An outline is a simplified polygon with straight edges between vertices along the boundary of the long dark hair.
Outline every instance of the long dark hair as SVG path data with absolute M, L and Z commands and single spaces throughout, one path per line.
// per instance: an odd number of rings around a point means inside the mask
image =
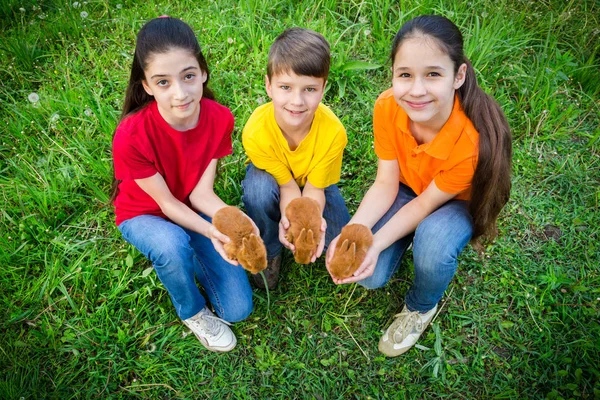
M 511 181 L 512 138 L 509 126 L 502 110 L 496 101 L 479 87 L 473 67 L 463 52 L 463 37 L 457 26 L 445 17 L 433 15 L 423 15 L 406 22 L 396 35 L 393 43 L 391 55 L 392 63 L 402 42 L 409 38 L 422 35 L 432 37 L 453 62 L 455 75 L 463 63 L 467 65 L 465 82 L 457 91 L 460 103 L 465 113 L 479 133 L 479 154 L 477 166 L 472 180 L 471 199 L 469 203 L 469 211 L 473 219 L 473 241 L 484 235 L 490 238 L 496 236 L 496 218 L 510 197 Z
M 196 36 L 190 26 L 178 19 L 164 16 L 151 20 L 142 27 L 137 36 L 135 51 L 131 68 L 131 72 L 120 120 L 140 110 L 153 100 L 153 96 L 149 95 L 143 88 L 142 82 L 145 78 L 144 72 L 152 56 L 159 54 L 163 54 L 175 49 L 187 50 L 196 57 L 201 70 L 206 73 L 207 78 L 203 85 L 203 97 L 215 100 L 213 92 L 207 87 L 210 77 L 210 73 Z M 115 199 L 118 193 L 119 180 L 113 178 L 111 193 L 111 204 Z

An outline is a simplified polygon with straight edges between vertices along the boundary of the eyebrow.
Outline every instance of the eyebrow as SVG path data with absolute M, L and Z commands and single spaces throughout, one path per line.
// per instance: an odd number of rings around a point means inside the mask
M 180 71 L 180 74 L 186 72 L 190 70 L 197 70 L 198 68 L 194 66 L 189 66 Z M 167 74 L 156 74 L 150 77 L 152 78 L 149 79 L 161 78 L 170 76 Z
M 433 65 L 431 66 L 426 66 L 425 69 L 430 70 L 446 70 L 444 67 L 440 66 Z M 410 68 L 406 67 L 399 67 L 394 69 L 396 70 L 394 71 L 403 71 L 410 70 Z

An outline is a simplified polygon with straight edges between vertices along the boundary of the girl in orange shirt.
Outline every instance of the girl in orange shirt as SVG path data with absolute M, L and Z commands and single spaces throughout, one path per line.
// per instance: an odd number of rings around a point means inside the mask
M 394 38 L 391 55 L 393 76 L 392 88 L 379 95 L 374 110 L 375 151 L 378 157 L 377 176 L 350 222 L 364 224 L 373 230 L 374 240 L 362 264 L 351 278 L 333 280 L 339 284 L 357 282 L 368 289 L 384 286 L 396 271 L 408 246 L 413 243 L 415 279 L 406 296 L 404 307 L 379 340 L 379 351 L 388 356 L 398 356 L 411 348 L 436 314 L 437 305 L 457 269 L 457 257 L 469 241 L 484 235 L 494 236 L 496 218 L 510 195 L 511 136 L 509 126 L 499 105 L 478 86 L 473 67 L 464 54 L 462 34 L 451 21 L 441 16 L 423 15 L 406 22 Z M 328 268 L 338 238 L 331 242 L 327 256 Z

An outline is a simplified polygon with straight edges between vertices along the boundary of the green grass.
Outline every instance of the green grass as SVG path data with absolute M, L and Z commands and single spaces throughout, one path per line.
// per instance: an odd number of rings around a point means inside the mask
M 593 1 L 474 0 L 470 2 L 432 1 L 279 1 L 159 2 L 100 0 L 76 3 L 53 0 L 7 0 L 0 11 L 0 246 L 0 398 L 316 398 L 600 398 L 600 209 L 600 39 L 600 5 Z M 352 212 L 375 177 L 376 165 L 372 145 L 372 106 L 378 94 L 389 86 L 389 50 L 394 33 L 407 18 L 431 12 L 447 15 L 459 25 L 483 88 L 501 102 L 514 134 L 513 193 L 499 220 L 500 237 L 486 248 L 481 258 L 470 247 L 461 255 L 459 269 L 442 302 L 442 311 L 414 349 L 397 359 L 386 359 L 377 352 L 377 339 L 399 309 L 412 279 L 412 257 L 406 257 L 399 272 L 385 288 L 371 292 L 355 285 L 335 286 L 320 262 L 312 266 L 299 266 L 286 256 L 280 286 L 272 292 L 269 314 L 265 292 L 255 291 L 255 310 L 248 320 L 233 326 L 239 341 L 236 350 L 222 356 L 205 351 L 181 323 L 148 261 L 120 238 L 107 202 L 111 176 L 110 144 L 126 87 L 136 32 L 150 18 L 164 14 L 181 17 L 195 29 L 210 66 L 212 89 L 235 114 L 234 154 L 222 162 L 215 190 L 230 204 L 240 205 L 244 158 L 239 133 L 253 109 L 266 99 L 264 79 L 268 46 L 285 27 L 305 26 L 322 32 L 333 46 L 332 70 L 325 99 L 348 128 L 349 144 L 345 152 L 341 188 Z M 27 100 L 32 92 L 40 97 L 35 105 Z

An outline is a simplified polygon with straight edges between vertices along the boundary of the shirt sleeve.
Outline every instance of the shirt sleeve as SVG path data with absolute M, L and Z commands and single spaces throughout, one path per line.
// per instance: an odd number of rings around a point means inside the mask
M 113 143 L 113 158 L 115 173 L 115 178 L 119 180 L 138 179 L 143 179 L 153 176 L 157 171 L 153 162 L 143 155 L 139 148 L 132 143 L 131 136 L 123 132 L 117 131 Z
M 325 188 L 333 184 L 338 183 L 340 179 L 343 155 L 343 151 L 347 144 L 347 137 L 345 129 L 342 126 L 338 131 L 328 150 L 324 150 L 324 156 L 316 166 L 310 172 L 307 177 L 307 180 L 314 186 L 318 188 Z
M 213 157 L 214 159 L 222 158 L 228 155 L 232 154 L 232 141 L 231 137 L 234 127 L 234 117 L 228 109 L 227 112 L 227 120 L 223 134 L 219 145 L 217 148 Z
M 289 182 L 293 179 L 293 177 L 289 167 L 273 156 L 272 152 L 268 151 L 273 144 L 269 143 L 259 144 L 256 137 L 253 135 L 245 128 L 242 137 L 242 143 L 248 157 L 255 167 L 267 172 L 273 176 L 279 185 L 283 185 Z
M 394 146 L 392 133 L 389 132 L 389 122 L 394 120 L 390 116 L 386 114 L 381 101 L 377 101 L 374 108 L 373 118 L 374 140 L 374 147 L 376 155 L 383 160 L 394 160 L 398 158 Z

